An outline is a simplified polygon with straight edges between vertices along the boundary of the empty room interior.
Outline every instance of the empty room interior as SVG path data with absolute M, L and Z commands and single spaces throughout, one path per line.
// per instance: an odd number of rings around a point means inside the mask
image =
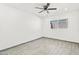
M 0 3 L 0 55 L 79 55 L 79 3 Z

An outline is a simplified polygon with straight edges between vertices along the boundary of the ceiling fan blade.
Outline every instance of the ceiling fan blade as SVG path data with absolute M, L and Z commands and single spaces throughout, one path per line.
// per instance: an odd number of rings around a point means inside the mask
M 58 8 L 49 8 L 46 10 L 56 10 Z
M 38 9 L 44 9 L 39 7 L 38 7 L 34 7 Z
M 40 13 L 44 11 L 43 9 L 42 11 L 38 12 Z

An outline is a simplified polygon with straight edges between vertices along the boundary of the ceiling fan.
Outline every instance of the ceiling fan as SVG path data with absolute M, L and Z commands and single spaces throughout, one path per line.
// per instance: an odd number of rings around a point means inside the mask
M 47 10 L 56 10 L 58 8 L 49 8 L 50 4 L 51 3 L 47 3 L 47 4 L 43 6 L 43 8 L 38 7 L 34 7 L 37 9 L 41 9 L 41 11 L 37 13 L 42 13 L 43 11 L 47 11 L 48 14 L 50 12 Z

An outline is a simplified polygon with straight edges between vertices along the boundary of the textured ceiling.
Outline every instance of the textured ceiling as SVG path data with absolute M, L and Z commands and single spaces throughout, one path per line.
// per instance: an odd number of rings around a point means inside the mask
M 7 4 L 9 3 L 5 4 L 10 7 L 12 7 L 25 12 L 28 13 L 26 12 L 34 14 L 39 17 L 43 18 L 47 18 L 52 16 L 55 15 L 53 16 L 57 15 L 69 12 L 74 11 L 78 11 L 79 9 L 79 3 L 51 3 L 50 7 L 54 7 L 58 9 L 56 10 L 48 11 L 51 13 L 47 14 L 46 12 L 41 13 L 37 13 L 42 10 L 38 9 L 35 9 L 35 7 L 40 7 L 46 4 L 44 3 L 11 3 Z

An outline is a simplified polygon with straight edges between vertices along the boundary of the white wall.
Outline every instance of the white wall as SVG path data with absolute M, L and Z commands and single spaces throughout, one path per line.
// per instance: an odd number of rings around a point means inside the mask
M 75 42 L 79 42 L 79 11 L 72 11 L 74 12 L 70 12 L 63 14 L 61 14 L 56 16 L 52 16 L 52 18 L 44 19 L 43 22 L 43 28 L 42 26 L 43 30 L 42 28 L 43 32 L 43 36 L 46 37 L 50 38 L 54 38 L 62 40 L 70 41 Z M 50 26 L 50 20 L 54 20 L 63 19 L 64 18 L 68 18 L 68 28 L 64 29 L 51 29 Z
M 42 21 L 36 16 L 32 14 L 21 11 L 14 8 L 11 8 L 3 4 L 0 4 L 0 50 L 14 46 L 25 42 L 33 40 L 39 38 L 43 36 L 44 37 L 54 38 L 64 40 L 75 42 L 79 42 L 79 23 L 78 25 L 79 19 L 79 13 L 78 11 L 66 13 L 61 15 L 53 16 L 51 17 L 53 18 L 43 19 L 42 20 Z M 50 29 L 50 20 L 54 20 L 57 19 L 55 20 L 59 19 L 63 19 L 64 18 L 68 18 L 68 28 L 66 29 Z M 42 28 L 42 32 L 41 30 Z
M 5 4 L 0 4 L 0 50 L 10 47 L 23 43 L 31 40 L 36 39 L 40 37 L 41 37 L 41 20 L 35 16 L 36 15 L 26 13 L 13 8 L 11 8 L 7 6 L 3 5 Z

